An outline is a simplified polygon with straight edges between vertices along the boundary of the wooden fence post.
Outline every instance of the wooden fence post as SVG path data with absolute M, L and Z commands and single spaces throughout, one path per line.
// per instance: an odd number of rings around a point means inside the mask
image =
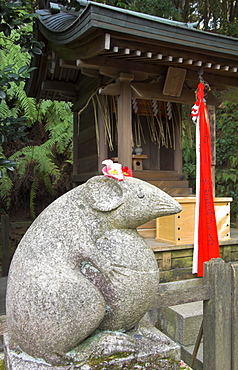
M 232 303 L 231 307 L 232 313 L 232 320 L 231 324 L 232 332 L 231 340 L 232 362 L 232 370 L 238 370 L 238 263 L 230 263 L 231 267 L 231 279 L 232 299 Z
M 205 264 L 205 277 L 204 275 L 205 284 L 209 287 L 210 299 L 205 301 L 204 302 L 204 319 L 203 336 L 204 340 L 203 369 L 208 370 L 214 369 L 219 370 L 233 370 L 231 362 L 232 341 L 231 338 L 232 330 L 231 325 L 232 315 L 231 304 L 232 306 L 231 281 L 231 265 L 227 263 L 227 264 L 221 259 L 213 259 Z
M 10 263 L 10 245 L 9 226 L 9 216 L 7 215 L 1 215 L 1 225 L 2 245 L 2 276 L 7 276 L 8 274 L 9 267 Z

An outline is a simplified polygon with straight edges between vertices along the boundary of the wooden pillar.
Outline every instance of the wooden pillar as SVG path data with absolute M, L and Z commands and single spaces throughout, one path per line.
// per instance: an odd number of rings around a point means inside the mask
M 173 106 L 174 112 L 174 113 L 177 112 L 177 114 L 175 116 L 175 133 L 174 131 L 175 139 L 174 159 L 174 171 L 176 171 L 178 173 L 182 173 L 182 167 L 183 163 L 182 158 L 182 124 L 180 116 L 181 118 L 182 116 L 182 108 L 181 104 L 178 106 L 176 110 L 175 109 L 173 105 L 171 102 L 171 106 Z
M 118 80 L 120 81 L 120 95 L 118 99 L 118 162 L 125 166 L 132 168 L 132 126 L 131 122 L 132 118 L 131 93 L 131 88 L 130 83 L 133 79 L 133 75 L 125 73 L 120 73 Z
M 181 129 L 180 125 L 182 124 L 181 122 L 177 122 L 177 126 L 175 132 L 175 140 L 174 159 L 174 171 L 179 172 L 177 173 L 182 173 L 182 152 L 181 139 L 182 141 L 181 134 Z
M 232 297 L 231 308 L 231 320 L 232 318 L 231 326 L 232 330 L 231 343 L 232 360 L 231 367 L 232 370 L 238 370 L 238 263 L 231 263 L 231 288 L 232 292 L 231 299 Z
M 103 118 L 103 114 L 102 110 L 104 109 L 104 102 L 103 97 L 99 97 L 101 104 L 102 111 L 98 106 L 98 127 L 99 141 L 98 164 L 98 173 L 101 174 L 102 166 L 103 168 L 102 161 L 108 158 L 108 150 L 105 132 L 105 127 Z
M 213 105 L 207 105 L 208 113 L 209 117 L 210 129 L 211 141 L 211 145 L 212 165 L 212 172 L 213 190 L 213 195 L 215 198 L 215 178 L 216 158 L 216 115 L 215 106 Z
M 210 299 L 204 302 L 204 308 L 203 341 L 203 370 L 209 370 L 213 369 L 220 370 L 228 369 L 227 370 L 236 369 L 231 366 L 232 340 L 232 293 L 231 288 L 232 284 L 231 273 L 231 268 L 230 264 L 226 264 L 222 259 L 213 259 L 205 264 L 205 272 L 204 281 L 205 285 L 209 287 L 210 295 Z
M 74 137 L 73 138 L 73 178 L 78 175 L 79 171 L 79 123 L 78 112 L 74 112 L 74 116 L 73 121 L 74 119 L 73 126 L 73 133 Z M 73 182 L 74 187 L 75 186 L 78 185 L 77 183 Z
M 2 276 L 7 276 L 8 274 L 9 267 L 10 263 L 10 244 L 9 225 L 9 216 L 7 215 L 2 215 L 1 218 L 1 232 L 2 238 L 1 242 L 2 246 Z

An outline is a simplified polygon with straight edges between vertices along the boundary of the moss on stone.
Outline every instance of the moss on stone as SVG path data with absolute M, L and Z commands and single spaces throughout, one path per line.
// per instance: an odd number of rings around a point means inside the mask
M 179 362 L 172 359 L 165 359 L 161 358 L 155 359 L 154 358 L 148 361 L 148 357 L 145 361 L 137 359 L 128 359 L 128 363 L 126 363 L 126 358 L 131 354 L 126 352 L 122 352 L 113 355 L 96 357 L 92 358 L 87 361 L 87 365 L 89 365 L 92 370 L 136 370 L 134 369 L 143 370 L 155 370 L 162 369 L 166 370 L 170 369 L 171 370 L 175 370 L 179 368 Z M 125 362 L 121 362 L 121 361 L 124 357 Z M 119 361 L 117 365 L 117 360 Z
M 5 363 L 4 359 L 1 359 L 0 362 L 0 370 L 6 370 Z

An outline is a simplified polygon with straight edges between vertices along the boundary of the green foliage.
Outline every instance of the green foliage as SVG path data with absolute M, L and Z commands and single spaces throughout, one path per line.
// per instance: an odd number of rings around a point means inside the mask
M 196 158 L 195 135 L 195 124 L 191 121 L 190 110 L 188 106 L 184 106 L 182 112 L 183 112 L 182 131 L 182 143 L 183 165 L 183 171 L 186 175 L 186 177 L 189 182 L 189 184 L 195 194 L 196 178 Z
M 4 359 L 1 359 L 0 362 L 0 370 L 6 370 L 5 363 Z
M 27 66 L 22 66 L 16 73 L 14 70 L 13 65 L 9 65 L 3 69 L 0 73 L 0 100 L 5 99 L 7 96 L 7 90 L 11 88 L 11 83 L 15 83 L 18 87 L 23 80 L 24 82 L 26 78 L 30 78 L 30 72 L 36 68 L 34 67 L 30 68 Z
M 106 4 L 112 5 L 131 10 L 162 17 L 170 19 L 179 19 L 180 17 L 180 12 L 175 6 L 174 1 L 170 0 L 164 0 L 160 1 L 154 0 L 147 1 L 149 0 L 142 0 L 120 1 L 112 1 L 108 0 Z
M 238 123 L 238 101 L 226 101 L 224 104 L 225 108 L 223 112 L 218 112 L 217 117 L 217 129 L 216 148 L 217 152 L 216 189 L 218 196 L 229 196 L 233 197 L 233 200 L 231 208 L 231 215 L 233 220 L 235 220 L 235 215 L 238 214 L 238 129 L 237 131 Z
M 13 180 L 13 175 L 14 167 L 16 166 L 16 162 L 11 160 L 8 160 L 4 158 L 0 158 L 0 168 L 3 167 L 1 168 L 6 168 L 7 173 L 8 177 L 12 178 Z M 1 179 L 3 175 L 2 170 L 0 170 L 0 179 Z
M 34 12 L 33 2 L 30 0 L 6 1 L 1 0 L 0 5 L 0 35 L 1 39 L 0 48 L 1 53 L 0 58 L 2 70 L 0 72 L 0 103 L 6 100 L 8 106 L 9 105 L 9 101 L 15 98 L 13 92 L 17 95 L 14 86 L 18 88 L 19 92 L 19 88 L 26 79 L 30 78 L 30 74 L 35 67 L 31 68 L 28 66 L 29 58 L 22 58 L 23 52 L 27 52 L 32 56 L 41 54 L 41 50 L 44 44 L 35 40 L 32 25 L 36 15 Z M 22 114 L 15 115 L 11 114 L 3 117 L 1 116 L 0 122 L 1 130 L 4 130 L 4 138 L 12 134 L 12 130 L 17 122 L 15 136 L 21 133 L 22 137 L 22 131 L 18 129 L 22 122 Z M 5 134 L 8 127 L 11 132 L 9 135 Z M 15 59 L 17 55 L 19 59 Z M 0 109 L 4 109 L 3 105 Z M 19 100 L 20 96 L 17 97 Z
M 33 32 L 29 29 L 28 25 L 33 23 L 34 19 L 38 16 L 34 12 L 34 2 L 30 0 L 5 1 L 1 0 L 0 5 L 0 32 L 6 37 L 11 36 L 12 31 L 15 30 L 17 31 L 17 37 L 14 42 L 16 45 L 20 45 L 22 52 L 29 52 L 32 56 L 36 55 L 41 54 L 41 50 L 44 44 L 35 40 Z
M 12 191 L 16 190 L 18 192 L 29 193 L 30 210 L 33 219 L 36 215 L 35 203 L 36 197 L 46 190 L 50 194 L 54 195 L 56 190 L 61 186 L 67 173 L 71 167 L 72 162 L 73 122 L 72 114 L 70 105 L 64 102 L 41 101 L 37 106 L 38 115 L 37 120 L 33 127 L 33 138 L 28 141 L 30 145 L 24 146 L 19 150 L 12 154 L 9 159 L 17 163 L 15 178 Z M 9 208 L 9 203 L 4 206 Z
M 238 20 L 238 11 L 236 2 L 232 1 L 208 0 L 195 1 L 185 0 L 159 0 L 161 1 L 153 0 L 95 0 L 98 2 L 131 10 L 179 21 L 186 22 L 197 22 L 200 29 L 207 30 L 211 30 L 223 34 L 237 37 L 238 33 L 237 18 Z M 64 3 L 70 5 L 71 1 L 64 0 Z
M 234 99 L 234 91 L 233 93 L 233 100 L 224 102 L 224 110 L 217 110 L 216 125 L 216 161 L 217 159 L 216 168 L 216 196 L 221 197 L 232 197 L 233 201 L 231 204 L 231 218 L 234 223 L 238 212 L 238 132 L 237 128 L 238 124 L 238 103 L 237 99 Z M 192 187 L 195 194 L 196 164 L 195 141 L 195 124 L 192 128 L 192 132 L 188 130 L 189 125 L 188 120 L 184 118 L 183 127 L 183 170 L 187 176 L 191 187 Z M 193 139 L 190 141 L 189 136 Z
M 22 52 L 22 47 L 19 43 L 18 32 L 13 28 L 10 37 L 3 37 L 0 52 L 0 60 L 3 71 L 0 76 L 0 87 L 5 93 L 5 99 L 1 99 L 0 106 L 0 156 L 1 177 L 0 182 L 0 197 L 1 207 L 8 211 L 14 206 L 13 208 L 30 206 L 31 216 L 35 218 L 37 211 L 35 205 L 40 196 L 47 198 L 49 193 L 53 197 L 55 193 L 67 191 L 72 160 L 72 140 L 73 136 L 71 108 L 69 104 L 62 102 L 41 101 L 37 105 L 34 99 L 27 97 L 24 88 L 24 80 L 30 77 L 30 73 L 33 69 L 28 67 L 30 60 L 29 54 Z M 26 28 L 30 33 L 32 28 L 27 24 Z M 41 202 L 46 205 L 45 201 Z

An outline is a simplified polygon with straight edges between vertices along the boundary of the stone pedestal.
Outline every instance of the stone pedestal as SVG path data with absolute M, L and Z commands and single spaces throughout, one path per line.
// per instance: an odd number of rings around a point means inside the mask
M 102 331 L 95 334 L 87 339 L 72 351 L 67 354 L 68 360 L 68 364 L 62 365 L 53 365 L 47 364 L 44 360 L 31 357 L 19 349 L 14 351 L 10 350 L 8 346 L 8 338 L 6 333 L 4 337 L 6 369 L 9 370 L 74 370 L 78 369 L 83 370 L 111 370 L 132 369 L 178 370 L 181 356 L 179 346 L 164 334 L 145 321 L 139 324 L 136 328 L 125 333 Z

